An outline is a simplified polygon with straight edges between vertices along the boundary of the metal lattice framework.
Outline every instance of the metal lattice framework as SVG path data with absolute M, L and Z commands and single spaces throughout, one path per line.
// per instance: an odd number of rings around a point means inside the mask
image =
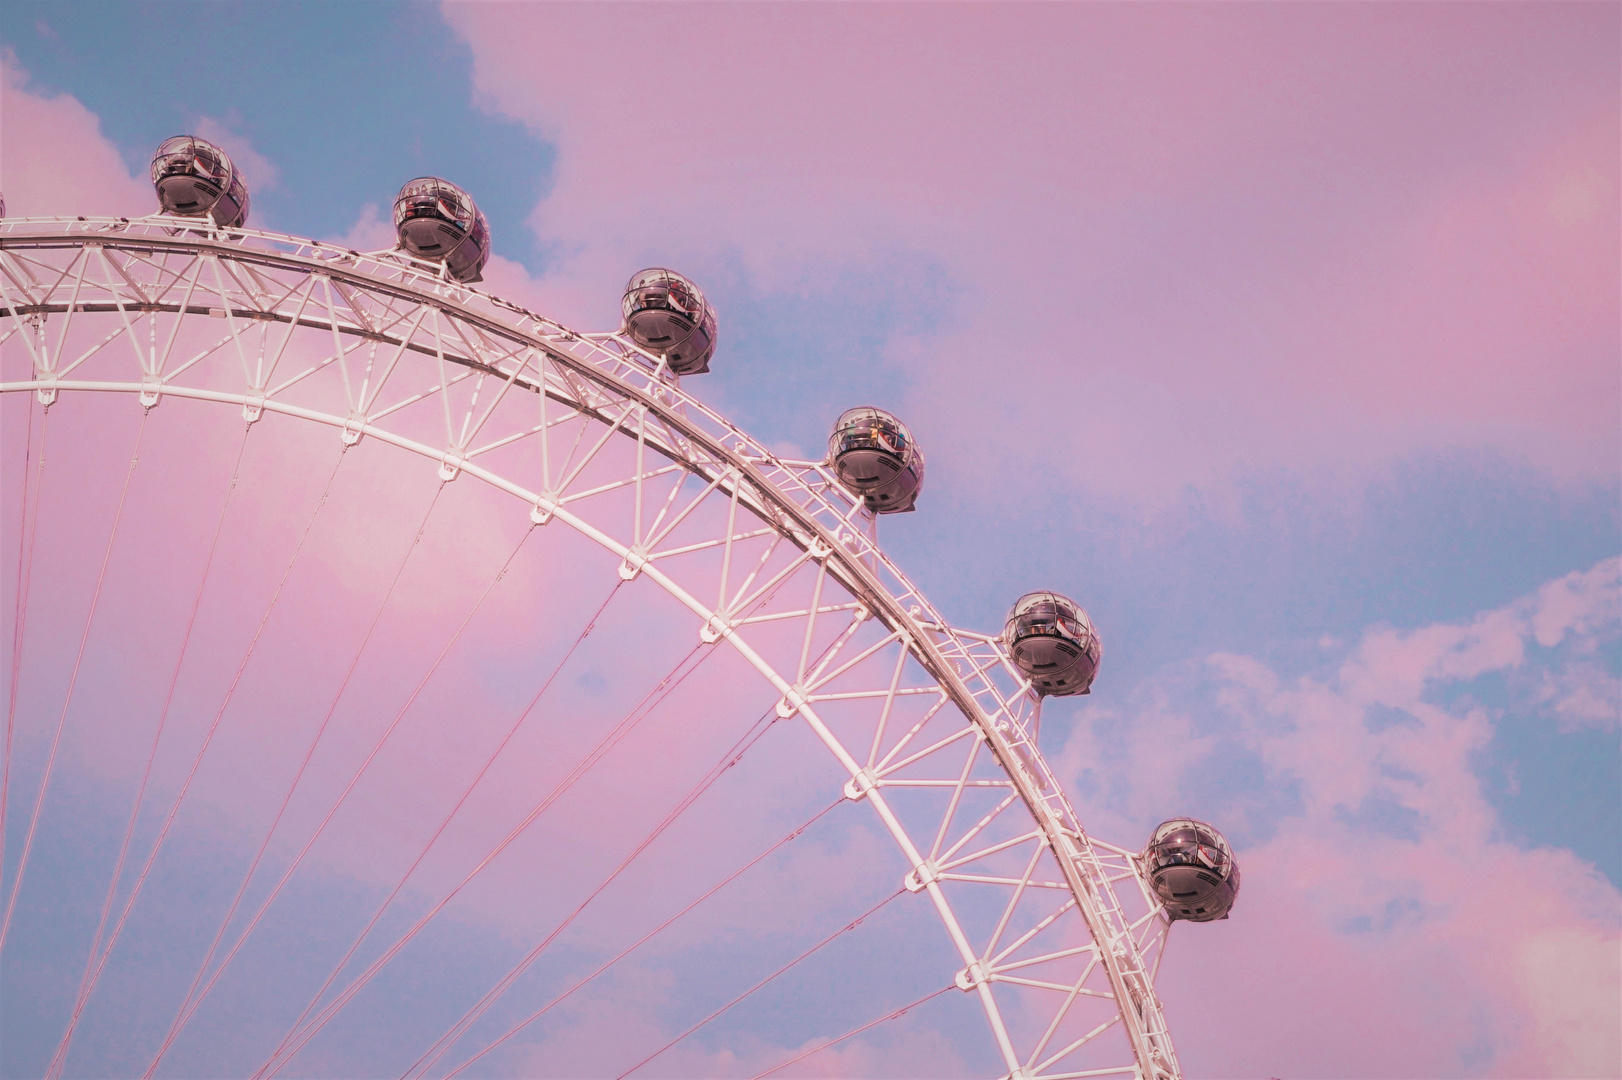
M 821 462 L 783 460 L 688 393 L 658 362 L 617 333 L 580 333 L 386 252 L 369 254 L 252 230 L 228 235 L 160 218 L 11 219 L 0 226 L 0 281 L 7 369 L 0 393 L 33 393 L 47 407 L 67 393 L 135 394 L 148 409 L 173 396 L 237 407 L 250 424 L 269 411 L 330 427 L 348 444 L 374 439 L 438 462 L 442 480 L 471 476 L 510 495 L 535 523 L 562 522 L 618 557 L 623 579 L 646 576 L 689 611 L 702 641 L 727 643 L 775 689 L 778 715 L 807 724 L 849 777 L 844 796 L 870 805 L 910 868 L 902 884 L 934 906 L 956 953 L 958 988 L 979 998 L 1008 1077 L 1060 1078 L 1118 1074 L 1160 1079 L 1181 1075 L 1153 981 L 1169 923 L 1130 851 L 1090 838 L 1029 734 L 1038 703 L 997 637 L 950 627 L 877 545 L 875 521 Z M 996 911 L 994 920 L 964 914 L 968 909 Z

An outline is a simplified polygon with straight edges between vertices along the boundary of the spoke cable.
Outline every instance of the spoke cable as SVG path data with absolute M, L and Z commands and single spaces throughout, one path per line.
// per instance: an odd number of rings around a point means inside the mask
M 261 617 L 254 636 L 250 642 L 180 789 L 166 814 L 164 822 L 101 953 L 92 982 L 92 988 L 105 967 L 170 831 L 209 746 L 285 586 L 311 533 L 322 508 L 326 505 L 347 450 L 344 446 L 306 525 L 276 588 Z
M 255 1075 L 274 1076 L 316 1034 L 477 875 L 497 857 L 616 745 L 699 665 L 687 663 L 707 644 L 700 640 L 677 664 L 556 786 L 445 896 L 325 1007 L 286 1047 L 279 1063 Z
M 252 425 L 245 428 L 195 596 L 183 634 L 180 651 L 172 674 L 111 878 L 71 1016 L 46 1073 L 48 1079 L 59 1076 L 65 1065 L 74 1032 L 100 970 L 97 965 L 102 940 L 116 895 L 156 756 L 171 708 L 180 674 L 232 500 L 239 483 L 241 467 Z
M 425 1074 L 495 1002 L 579 916 L 593 900 L 604 891 L 700 797 L 734 766 L 771 726 L 775 707 L 769 707 L 722 756 L 664 818 L 657 824 L 578 906 L 472 1007 L 405 1072 L 403 1080 L 421 1068 Z
M 425 858 L 522 725 L 531 714 L 569 660 L 594 629 L 624 581 L 616 578 L 615 584 L 525 708 L 518 716 L 413 861 L 289 1030 L 260 1071 L 270 1066 L 299 1032 L 300 1027 L 316 1007 L 419 865 Z
M 19 522 L 19 557 L 14 603 L 13 642 L 4 749 L 0 762 L 0 879 L 3 875 L 10 770 L 14 725 L 18 696 L 27 609 L 27 596 L 31 589 L 34 540 L 37 530 L 39 495 L 44 479 L 45 451 L 49 407 L 42 410 L 38 482 L 32 483 L 31 461 L 34 399 L 30 396 L 23 476 L 22 507 Z M 33 512 L 29 512 L 29 495 L 31 485 L 34 497 Z
M 453 898 L 650 715 L 712 654 L 715 642 L 698 642 L 461 882 L 306 1026 L 301 1027 L 576 651 L 625 581 L 619 580 L 425 846 L 256 1076 L 276 1076 Z M 527 530 L 297 855 L 216 967 L 209 969 L 415 551 L 419 547 L 446 483 L 440 483 L 143 1080 L 149 1079 L 498 584 L 504 578 L 535 526 Z M 102 943 L 227 516 L 238 482 L 252 423 L 246 426 L 66 1030 L 47 1067 L 46 1077 L 55 1080 L 64 1071 L 75 1029 L 321 511 L 324 508 L 345 455 L 343 449 L 111 933 Z M 426 1076 L 585 910 L 775 725 L 771 709 L 757 718 L 678 803 L 581 903 L 406 1070 L 405 1077 Z M 42 411 L 37 480 L 31 484 L 33 409 L 28 409 L 4 761 L 0 762 L 0 875 L 3 875 L 9 777 L 34 554 L 44 478 L 48 407 Z M 0 949 L 4 949 L 143 443 L 150 407 L 143 412 L 0 929 Z M 457 1076 L 752 868 L 799 836 L 846 799 L 839 798 L 448 1073 Z M 624 1080 L 877 913 L 906 890 L 898 889 L 619 1075 Z M 951 983 L 756 1075 L 759 1080 L 904 1014 L 954 988 Z
M 903 887 L 883 899 L 855 919 L 836 930 L 760 981 L 619 1075 L 615 1080 L 623 1080 L 744 1000 L 845 933 L 856 928 L 881 909 L 906 892 Z
M 4 947 L 40 819 L 65 725 L 96 612 L 98 607 L 130 487 L 133 480 L 150 410 L 143 410 L 134 449 L 122 487 L 70 677 L 63 705 L 56 727 L 9 897 L 3 919 L 0 923 L 0 950 Z
M 256 1080 L 275 1076 L 328 1022 L 476 876 L 520 836 L 540 816 L 714 653 L 713 644 L 699 641 L 675 666 L 550 792 L 465 877 L 300 1030 L 296 1023 L 252 1077 Z M 754 610 L 769 603 L 784 583 L 777 583 L 750 607 Z M 358 940 L 340 964 L 339 971 L 358 946 Z M 703 650 L 703 654 L 691 667 L 686 665 Z M 368 926 L 374 925 L 382 913 L 381 909 Z
M 203 985 L 190 1005 L 185 1023 L 189 1020 L 243 946 L 319 838 L 413 705 L 495 588 L 506 576 L 525 543 L 538 526 L 532 523 L 450 639 L 415 688 L 327 812 L 320 823 L 258 908 L 227 954 Z
M 332 719 L 413 555 L 420 545 L 424 532 L 448 481 L 442 480 L 436 488 L 425 512 L 394 574 L 329 706 L 255 855 L 198 969 L 163 1042 L 143 1075 L 143 1080 L 149 1080 L 201 1000 L 198 988 L 271 842 Z
M 676 806 L 574 910 L 454 1025 L 405 1071 L 404 1080 L 420 1068 L 424 1074 L 436 1064 L 467 1031 L 496 1001 L 612 882 L 713 785 L 729 770 L 734 767 L 775 722 L 775 706 L 771 706 L 744 732 Z M 834 647 L 836 638 L 816 660 L 819 664 Z
M 755 1075 L 751 1080 L 760 1080 L 814 1055 L 840 1042 L 853 1037 L 881 1024 L 897 1018 L 956 987 L 954 983 L 950 983 L 907 1005 L 893 1011 L 835 1038 L 821 1043 L 793 1057 L 766 1071 Z
M 806 821 L 740 867 L 727 877 L 626 948 L 536 1010 L 478 1053 L 463 1062 L 446 1076 L 447 1080 L 455 1077 L 584 986 L 595 979 L 639 947 L 674 923 L 759 863 L 802 834 L 824 816 L 846 801 L 842 795 Z

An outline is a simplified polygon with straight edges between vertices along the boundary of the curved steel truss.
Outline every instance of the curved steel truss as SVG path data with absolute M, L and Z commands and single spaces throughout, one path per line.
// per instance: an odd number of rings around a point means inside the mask
M 777 692 L 779 716 L 807 723 L 848 775 L 845 797 L 869 803 L 909 866 L 902 883 L 936 909 L 958 958 L 957 986 L 980 1000 L 1008 1076 L 1053 1078 L 1117 1074 L 1169 1079 L 1181 1075 L 1153 980 L 1169 923 L 1129 851 L 1090 838 L 1029 734 L 1037 702 L 996 636 L 951 628 L 877 545 L 875 522 L 822 462 L 784 460 L 692 396 L 658 361 L 616 333 L 577 333 L 539 314 L 448 280 L 393 253 L 365 254 L 281 235 L 177 230 L 175 219 L 13 219 L 0 226 L 0 284 L 8 368 L 0 392 L 32 392 L 47 406 L 69 392 L 127 393 L 151 409 L 170 396 L 239 407 L 250 424 L 269 411 L 332 427 L 347 444 L 369 437 L 438 461 L 442 480 L 468 474 L 513 496 L 538 524 L 559 520 L 615 554 L 625 579 L 646 575 L 689 611 L 704 642 L 727 641 Z M 964 897 L 997 896 L 992 921 L 964 917 Z

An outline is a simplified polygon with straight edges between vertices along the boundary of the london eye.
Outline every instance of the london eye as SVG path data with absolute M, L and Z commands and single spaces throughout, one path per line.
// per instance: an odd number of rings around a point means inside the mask
M 647 1020 L 598 1050 L 604 1076 L 653 1075 L 763 995 L 836 953 L 818 993 L 868 1004 L 873 984 L 897 992 L 839 1026 L 801 1032 L 802 1048 L 773 1062 L 737 1052 L 733 1073 L 773 1075 L 949 996 L 975 1005 L 973 1069 L 1019 1079 L 1182 1075 L 1155 979 L 1173 922 L 1226 918 L 1240 884 L 1234 852 L 1211 825 L 1173 817 L 1142 844 L 1092 837 L 1037 746 L 1044 700 L 1093 692 L 1103 638 L 1076 600 L 1041 589 L 1013 599 L 1005 627 L 953 627 L 883 550 L 879 531 L 889 513 L 930 513 L 923 452 L 901 417 L 860 402 L 830 422 L 825 459 L 789 460 L 703 402 L 701 374 L 726 361 L 724 324 L 696 281 L 659 266 L 629 276 L 618 328 L 582 331 L 479 289 L 492 235 L 471 194 L 440 177 L 410 179 L 395 199 L 396 248 L 367 253 L 251 228 L 247 183 L 223 149 L 187 135 L 164 142 L 151 166 L 158 208 L 149 218 L 8 218 L 0 226 L 0 400 L 7 420 L 8 578 L 15 581 L 6 742 L 0 949 L 18 950 L 56 925 L 32 867 L 65 840 L 51 819 L 82 796 L 61 775 L 81 715 L 119 715 L 129 738 L 103 755 L 110 850 L 71 946 L 54 952 L 72 1007 L 54 1016 L 47 1076 L 123 1070 L 91 1038 L 99 1010 L 149 1014 L 150 1039 L 124 1050 L 146 1076 L 169 1074 L 201 1024 L 235 1025 L 241 1056 L 218 1068 L 258 1077 L 320 1072 L 323 1040 L 344 1040 L 403 1077 L 521 1072 L 513 1047 L 544 1044 L 549 1023 L 673 935 L 725 946 L 729 896 L 838 819 L 852 819 L 888 854 L 840 862 L 875 879 L 837 894 L 743 985 L 721 986 L 693 971 L 688 1015 Z M 193 948 L 141 960 L 140 928 L 188 889 L 213 898 Z M 339 835 L 377 856 L 340 910 L 309 898 Z M 423 985 L 406 1040 L 368 1035 L 378 985 Z M 481 957 L 459 965 L 443 934 L 506 906 L 522 909 Z M 220 806 L 231 838 L 202 882 L 174 856 Z M 876 924 L 904 920 L 930 950 L 898 959 Z M 178 488 L 209 493 L 205 518 L 173 509 Z

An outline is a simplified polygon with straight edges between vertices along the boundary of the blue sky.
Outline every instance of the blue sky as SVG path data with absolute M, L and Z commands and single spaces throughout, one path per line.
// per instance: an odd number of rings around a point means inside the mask
M 850 403 L 933 403 L 913 422 L 931 465 L 921 512 L 883 522 L 886 548 L 941 609 L 963 625 L 991 631 L 1019 592 L 1046 585 L 1078 597 L 1102 629 L 1107 657 L 1092 700 L 1050 709 L 1047 743 L 1101 707 L 1146 709 L 1167 684 L 1183 685 L 1187 709 L 1214 708 L 1215 691 L 1185 688 L 1187 667 L 1216 652 L 1258 658 L 1286 680 L 1327 678 L 1366 634 L 1466 622 L 1622 551 L 1622 430 L 1608 430 L 1611 468 L 1551 468 L 1512 439 L 1438 439 L 1344 462 L 1276 453 L 1178 481 L 1142 500 L 1076 476 L 1127 470 L 1132 446 L 1082 462 L 1062 432 L 1109 416 L 1112 400 L 1075 401 L 1073 382 L 1036 383 L 974 415 L 975 391 L 931 384 L 933 378 L 1002 380 L 1008 358 L 988 343 L 978 367 L 934 368 L 930 351 L 972 332 L 996 294 L 941 243 L 886 235 L 773 276 L 739 234 L 718 232 L 709 243 L 672 229 L 667 257 L 648 236 L 649 255 L 694 271 L 722 313 L 722 349 L 700 392 L 756 435 L 818 455 L 828 419 Z M 533 118 L 568 106 L 541 93 L 525 116 L 478 77 L 469 31 L 428 3 L 90 3 L 13 1 L 0 10 L 0 37 L 34 96 L 70 95 L 87 107 L 137 176 L 162 137 L 213 123 L 271 166 L 272 180 L 250 178 L 256 227 L 316 237 L 341 237 L 413 175 L 440 174 L 471 190 L 492 223 L 497 254 L 520 265 L 545 299 L 582 260 L 555 193 L 572 148 L 567 124 L 551 130 Z M 1616 723 L 1566 729 L 1501 671 L 1436 691 L 1450 709 L 1474 702 L 1491 718 L 1493 736 L 1471 759 L 1482 790 L 1514 845 L 1566 848 L 1622 888 L 1622 763 Z M 1201 784 L 1216 789 L 1262 788 L 1244 828 L 1260 844 L 1300 806 L 1245 750 L 1213 755 Z M 643 174 L 649 205 L 660 207 L 661 163 L 623 147 L 622 168 Z M 1622 678 L 1616 618 L 1596 654 L 1611 679 Z M 1368 828 L 1401 831 L 1400 821 L 1370 804 Z M 558 62 L 553 42 L 533 36 L 534 64 Z M 598 61 L 608 81 L 622 60 L 606 42 Z M 690 204 L 696 220 L 715 209 L 699 193 Z M 1220 806 L 1220 798 L 1189 789 L 1190 801 Z M 936 406 L 953 393 L 958 413 Z M 627 206 L 631 222 L 653 211 Z M 988 481 L 988 468 L 1018 473 Z
M 480 205 L 506 242 L 503 252 L 539 270 L 542 256 L 524 223 L 546 183 L 554 151 L 517 124 L 494 117 L 469 100 L 470 51 L 445 27 L 433 5 L 374 2 L 246 4 L 178 1 L 154 3 L 49 3 L 8 5 L 3 24 L 5 40 L 42 90 L 72 93 L 94 111 L 134 172 L 144 169 L 156 144 L 168 135 L 191 130 L 204 115 L 239 129 L 276 168 L 276 182 L 252 187 L 254 219 L 264 227 L 302 235 L 328 236 L 347 232 L 367 202 L 387 207 L 401 182 L 419 174 L 444 175 L 479 193 Z M 275 42 L 276 62 L 244 63 L 245 48 Z

